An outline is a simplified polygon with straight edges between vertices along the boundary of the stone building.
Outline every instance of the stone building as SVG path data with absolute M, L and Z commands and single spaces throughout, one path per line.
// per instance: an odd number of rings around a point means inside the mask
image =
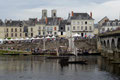
M 94 19 L 92 17 L 92 13 L 90 13 L 90 15 L 87 13 L 75 13 L 72 11 L 70 18 L 67 18 L 71 20 L 70 21 L 71 26 L 70 24 L 72 35 L 76 34 L 76 33 L 82 36 L 83 37 L 85 37 L 85 35 L 88 36 L 93 35 L 94 27 Z
M 113 20 L 109 20 L 109 18 L 105 17 L 97 23 L 99 23 L 99 33 L 102 33 L 111 31 L 115 30 L 120 27 L 120 20 L 117 19 Z
M 53 9 L 52 11 L 51 9 L 51 14 L 50 18 L 48 15 L 48 11 L 45 9 L 43 9 L 41 15 L 42 13 L 41 19 L 33 18 L 29 18 L 29 20 L 22 20 L 24 21 L 16 20 L 5 20 L 5 22 L 2 22 L 2 20 L 0 20 L 0 38 L 4 39 L 6 38 L 10 38 L 14 39 L 19 38 L 30 38 L 40 36 L 46 36 L 50 35 L 62 37 L 71 37 L 71 35 L 73 35 L 77 33 L 78 34 L 82 36 L 82 37 L 89 36 L 93 34 L 94 26 L 94 19 L 92 17 L 92 13 L 90 13 L 90 15 L 87 13 L 76 13 L 72 12 L 71 16 L 69 13 L 68 19 L 64 20 L 60 17 L 57 17 L 57 10 Z

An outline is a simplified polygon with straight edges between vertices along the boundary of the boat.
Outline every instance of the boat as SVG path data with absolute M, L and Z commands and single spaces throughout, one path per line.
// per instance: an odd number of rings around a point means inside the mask
M 46 59 L 69 59 L 69 57 L 65 56 L 46 56 Z
M 62 59 L 58 62 L 61 64 L 87 64 L 87 60 L 83 60 L 75 61 L 77 60 L 71 61 L 68 60 L 70 59 Z

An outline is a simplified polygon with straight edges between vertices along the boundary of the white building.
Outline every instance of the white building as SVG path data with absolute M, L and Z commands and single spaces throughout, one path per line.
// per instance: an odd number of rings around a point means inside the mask
M 93 34 L 94 28 L 94 19 L 92 17 L 92 13 L 90 13 L 90 15 L 87 13 L 74 13 L 72 10 L 72 16 L 71 14 L 70 18 L 68 18 L 70 22 L 70 26 L 69 24 L 66 29 L 70 28 L 68 29 L 71 30 L 72 35 L 75 35 L 76 33 L 80 35 L 82 36 L 80 37 L 86 37 L 84 36 L 88 37 L 93 35 L 94 33 Z
M 106 17 L 105 17 L 100 21 L 99 22 L 99 33 L 105 33 L 106 32 L 115 30 L 120 27 L 120 20 L 114 19 L 116 20 L 110 20 Z

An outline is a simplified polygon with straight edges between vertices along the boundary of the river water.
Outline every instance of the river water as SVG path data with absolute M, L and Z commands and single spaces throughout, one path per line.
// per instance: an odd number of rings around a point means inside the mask
M 81 58 L 87 59 L 88 61 L 88 65 L 82 65 L 78 64 L 76 65 L 72 64 L 72 65 L 70 64 L 66 66 L 61 66 L 58 62 L 60 61 L 56 60 L 52 60 L 43 58 L 45 57 L 35 56 L 0 56 L 0 80 L 120 80 L 120 75 L 119 77 L 120 71 L 120 67 L 116 67 L 115 65 L 108 64 L 110 63 L 104 60 L 104 59 L 99 56 L 91 56 L 85 57 L 87 56 L 82 57 L 78 57 L 78 59 Z

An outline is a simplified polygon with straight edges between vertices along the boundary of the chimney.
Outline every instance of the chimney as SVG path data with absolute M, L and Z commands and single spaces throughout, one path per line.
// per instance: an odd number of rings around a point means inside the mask
M 45 21 L 47 25 L 48 21 L 47 16 L 45 20 Z
M 74 12 L 72 10 L 72 18 L 74 16 Z
M 90 16 L 92 19 L 92 12 L 90 12 Z

